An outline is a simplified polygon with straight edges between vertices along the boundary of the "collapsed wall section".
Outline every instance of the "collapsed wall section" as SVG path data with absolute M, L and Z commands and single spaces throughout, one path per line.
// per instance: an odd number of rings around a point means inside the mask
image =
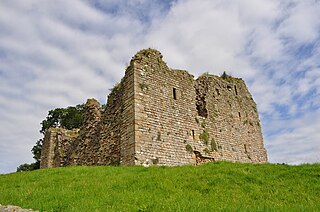
M 80 128 L 79 135 L 72 144 L 66 153 L 68 159 L 64 165 L 96 165 L 99 159 L 99 155 L 98 154 L 100 146 L 99 139 L 100 141 L 101 121 L 101 109 L 100 104 L 97 100 L 93 99 L 88 99 L 84 107 L 84 111 L 82 124 Z
M 207 112 L 207 116 L 203 117 L 201 124 L 202 130 L 201 138 L 205 143 L 209 143 L 210 147 L 207 151 L 209 155 L 217 160 L 223 160 L 243 162 L 247 162 L 262 163 L 267 162 L 267 157 L 263 142 L 260 123 L 256 105 L 243 80 L 226 75 L 221 77 L 205 74 L 197 79 L 197 84 L 195 88 L 200 91 L 204 97 L 205 105 L 205 109 Z
M 99 102 L 94 99 L 88 99 L 84 107 L 83 122 L 81 127 L 72 131 L 59 128 L 53 128 L 48 130 L 45 135 L 41 155 L 41 168 L 47 168 L 74 165 L 134 165 L 134 111 L 134 76 L 132 67 L 128 67 L 125 75 L 121 82 L 114 87 L 108 98 L 106 108 L 102 113 Z
M 63 166 L 68 163 L 69 159 L 67 152 L 70 150 L 73 143 L 76 139 L 78 137 L 79 133 L 78 129 L 70 130 L 68 130 L 60 128 L 51 128 L 46 131 L 42 147 L 41 155 L 40 168 L 50 168 Z

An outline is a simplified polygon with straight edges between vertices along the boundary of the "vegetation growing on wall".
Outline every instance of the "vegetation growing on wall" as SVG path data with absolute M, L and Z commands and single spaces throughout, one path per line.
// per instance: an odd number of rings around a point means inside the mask
M 229 75 L 224 71 L 222 75 L 220 77 L 224 80 L 231 83 L 235 83 L 241 80 L 238 78 L 232 77 L 234 76 Z
M 113 102 L 114 99 L 118 91 L 119 92 L 121 88 L 121 82 L 116 84 L 115 85 L 111 90 L 110 88 L 110 92 L 107 99 L 107 105 L 108 105 L 112 102 Z
M 66 108 L 57 108 L 49 111 L 47 117 L 41 123 L 41 127 L 40 132 L 44 135 L 49 128 L 62 128 L 70 130 L 76 128 L 80 128 L 83 118 L 84 104 L 80 104 L 75 106 L 70 106 Z M 36 162 L 29 164 L 25 163 L 17 167 L 17 172 L 36 170 L 35 169 L 40 169 L 41 152 L 43 141 L 43 139 L 39 139 L 33 147 L 31 151 Z
M 210 147 L 211 145 L 211 150 L 213 151 L 217 151 L 217 144 L 215 140 L 214 139 L 213 137 L 211 140 Z
M 206 145 L 208 145 L 209 141 L 209 132 L 207 130 L 203 130 L 203 132 L 199 135 L 199 139 Z
M 148 89 L 148 85 L 144 83 L 139 83 L 139 86 L 141 90 L 143 90 Z
M 186 145 L 186 150 L 189 152 L 193 152 L 193 149 L 191 145 L 189 144 Z

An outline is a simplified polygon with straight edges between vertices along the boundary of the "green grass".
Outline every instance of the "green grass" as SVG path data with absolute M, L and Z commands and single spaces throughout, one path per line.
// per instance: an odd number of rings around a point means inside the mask
M 0 205 L 15 205 L 25 208 L 31 208 L 43 211 L 320 211 L 320 164 L 295 166 L 266 164 L 261 165 L 220 162 L 205 164 L 200 166 L 158 167 L 71 167 L 41 170 L 19 173 L 0 175 Z

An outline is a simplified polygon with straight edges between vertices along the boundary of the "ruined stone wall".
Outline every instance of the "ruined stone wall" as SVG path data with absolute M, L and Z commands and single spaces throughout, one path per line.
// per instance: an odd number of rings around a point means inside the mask
M 205 110 L 207 111 L 207 115 L 198 113 L 202 118 L 200 125 L 202 128 L 202 135 L 208 134 L 209 151 L 209 155 L 213 157 L 217 160 L 223 160 L 243 162 L 251 162 L 258 163 L 267 162 L 267 156 L 263 145 L 263 141 L 259 119 L 256 105 L 243 80 L 231 77 L 226 75 L 225 78 L 209 75 L 202 75 L 197 81 L 196 89 L 201 91 L 200 92 L 206 97 L 202 100 L 205 101 Z
M 114 87 L 108 97 L 106 109 L 102 112 L 99 104 L 95 99 L 90 99 L 86 102 L 83 124 L 79 131 L 69 131 L 61 129 L 50 129 L 46 134 L 42 149 L 41 168 L 74 165 L 172 165 L 195 164 L 209 161 L 222 160 L 260 163 L 267 162 L 267 156 L 264 147 L 259 118 L 256 105 L 243 80 L 225 75 L 221 77 L 205 74 L 196 79 L 186 71 L 170 69 L 162 59 L 161 53 L 155 50 L 147 49 L 139 52 L 133 57 L 121 82 Z
M 59 128 L 52 128 L 47 131 L 44 140 L 42 150 L 41 168 L 47 168 L 74 165 L 118 165 L 116 164 L 130 165 L 134 165 L 134 92 L 133 88 L 134 83 L 132 70 L 129 66 L 126 74 L 122 81 L 114 87 L 109 97 L 106 108 L 101 114 L 101 108 L 99 102 L 94 99 L 88 99 L 84 107 L 83 122 L 80 129 L 71 130 L 67 130 Z
M 186 146 L 193 141 L 192 130 L 197 130 L 195 119 L 196 115 L 194 82 L 193 77 L 185 71 L 169 69 L 163 61 L 160 53 L 156 51 L 140 51 L 135 58 L 135 72 L 136 78 L 135 87 L 137 91 L 135 97 L 136 113 L 135 111 L 136 127 L 135 145 L 136 151 L 136 164 L 180 165 L 193 163 L 192 156 L 192 152 L 186 150 Z M 197 139 L 195 134 L 194 138 Z
M 152 50 L 142 50 L 134 57 L 135 81 L 135 121 L 135 134 L 136 164 L 182 165 L 204 161 L 222 160 L 248 162 L 267 162 L 266 152 L 264 148 L 259 119 L 255 103 L 242 80 L 227 76 L 225 80 L 220 77 L 205 74 L 196 80 L 185 71 L 170 69 L 162 60 L 162 56 L 159 52 Z
M 134 165 L 134 81 L 133 77 L 134 77 L 132 68 L 129 66 L 126 71 L 125 75 L 121 82 L 114 87 L 109 96 L 107 106 L 102 116 L 102 120 L 101 124 L 102 126 L 100 142 L 99 159 L 98 164 L 101 165 L 117 164 L 128 165 Z
M 99 158 L 98 151 L 99 153 L 100 144 L 99 139 L 100 141 L 101 121 L 101 111 L 100 104 L 97 100 L 93 99 L 88 99 L 84 107 L 83 122 L 81 128 L 80 126 L 79 135 L 69 147 L 67 151 L 67 158 L 66 163 L 60 166 L 69 165 L 94 165 L 98 163 Z
M 122 81 L 123 92 L 122 101 L 122 105 L 121 130 L 120 156 L 120 165 L 134 165 L 135 163 L 135 107 L 135 103 L 134 99 L 136 94 L 134 83 L 134 71 L 133 66 L 134 65 L 130 64 L 126 71 L 125 76 Z
M 75 140 L 78 136 L 79 134 L 77 129 L 73 130 L 67 130 L 60 128 L 51 128 L 49 129 L 48 129 L 45 135 L 42 148 L 41 157 L 40 168 L 49 168 L 63 166 L 69 161 L 69 158 L 67 154 L 70 148 Z

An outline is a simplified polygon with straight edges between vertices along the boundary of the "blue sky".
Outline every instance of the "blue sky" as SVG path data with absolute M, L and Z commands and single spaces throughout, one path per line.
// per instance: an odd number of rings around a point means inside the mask
M 164 1 L 158 0 L 135 0 L 131 1 L 119 0 L 41 0 L 1 0 L 0 6 L 0 173 L 14 172 L 19 164 L 33 162 L 31 148 L 40 137 L 40 122 L 46 117 L 48 110 L 82 103 L 92 97 L 104 102 L 110 88 L 123 77 L 125 68 L 134 54 L 141 49 L 151 47 L 161 51 L 167 64 L 173 68 L 185 69 L 197 77 L 203 73 L 220 74 L 224 71 L 234 76 L 244 78 L 257 104 L 262 124 L 264 140 L 270 162 L 295 164 L 320 162 L 320 1 L 312 0 L 299 1 L 293 0 L 203 0 L 199 1 L 189 0 Z

